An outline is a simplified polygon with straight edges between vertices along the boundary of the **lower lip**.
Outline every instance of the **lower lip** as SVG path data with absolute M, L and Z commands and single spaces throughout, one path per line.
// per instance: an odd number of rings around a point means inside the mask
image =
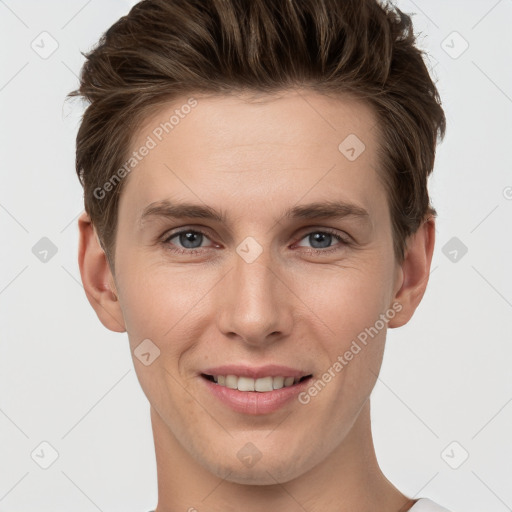
M 297 397 L 298 394 L 303 391 L 310 385 L 311 377 L 291 386 L 267 392 L 258 392 L 252 391 L 244 392 L 219 385 L 200 375 L 201 380 L 205 383 L 209 391 L 223 403 L 236 412 L 252 415 L 261 415 L 271 413 L 279 409 Z

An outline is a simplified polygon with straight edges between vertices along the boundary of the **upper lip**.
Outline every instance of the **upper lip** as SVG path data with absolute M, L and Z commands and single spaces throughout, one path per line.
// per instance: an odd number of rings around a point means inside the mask
M 285 366 L 277 365 L 267 365 L 259 367 L 252 367 L 244 365 L 224 365 L 203 370 L 201 373 L 213 376 L 224 375 L 222 376 L 231 375 L 245 377 L 249 377 L 255 379 L 269 376 L 274 377 L 279 376 L 299 378 L 304 376 L 311 375 L 311 373 L 306 371 L 301 370 Z

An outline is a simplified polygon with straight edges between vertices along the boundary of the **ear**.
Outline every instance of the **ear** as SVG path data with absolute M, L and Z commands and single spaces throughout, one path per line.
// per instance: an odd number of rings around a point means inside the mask
M 429 277 L 432 258 L 435 242 L 435 217 L 429 216 L 422 224 L 416 232 L 409 237 L 405 257 L 403 262 L 398 269 L 396 286 L 393 302 L 401 304 L 402 308 L 388 323 L 389 328 L 395 328 L 406 324 L 411 318 L 422 299 L 425 292 Z
M 80 216 L 78 221 L 79 233 L 79 251 L 78 260 L 82 281 L 87 298 L 103 325 L 114 332 L 125 332 L 126 330 L 121 308 L 117 296 L 114 279 L 105 253 L 99 242 L 95 229 L 88 214 L 84 212 Z

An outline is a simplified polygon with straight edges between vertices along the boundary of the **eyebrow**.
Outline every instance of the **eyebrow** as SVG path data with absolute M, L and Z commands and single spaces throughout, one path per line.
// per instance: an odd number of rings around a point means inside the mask
M 206 219 L 222 223 L 226 223 L 227 217 L 223 211 L 220 212 L 209 206 L 191 203 L 174 203 L 166 199 L 149 204 L 144 210 L 139 217 L 139 224 L 141 225 L 147 220 L 151 218 L 179 219 L 190 218 L 197 218 Z M 357 218 L 366 221 L 370 221 L 370 216 L 367 210 L 357 205 L 342 201 L 321 201 L 292 207 L 284 212 L 281 217 L 288 219 L 341 219 L 347 217 Z

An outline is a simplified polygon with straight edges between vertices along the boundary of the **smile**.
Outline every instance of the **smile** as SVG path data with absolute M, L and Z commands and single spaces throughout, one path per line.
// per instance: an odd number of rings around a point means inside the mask
M 280 376 L 268 376 L 255 379 L 250 377 L 231 375 L 210 375 L 202 374 L 203 377 L 221 386 L 236 390 L 247 392 L 269 392 L 280 389 L 284 387 L 290 387 L 311 377 L 311 375 L 304 376 L 299 378 Z

